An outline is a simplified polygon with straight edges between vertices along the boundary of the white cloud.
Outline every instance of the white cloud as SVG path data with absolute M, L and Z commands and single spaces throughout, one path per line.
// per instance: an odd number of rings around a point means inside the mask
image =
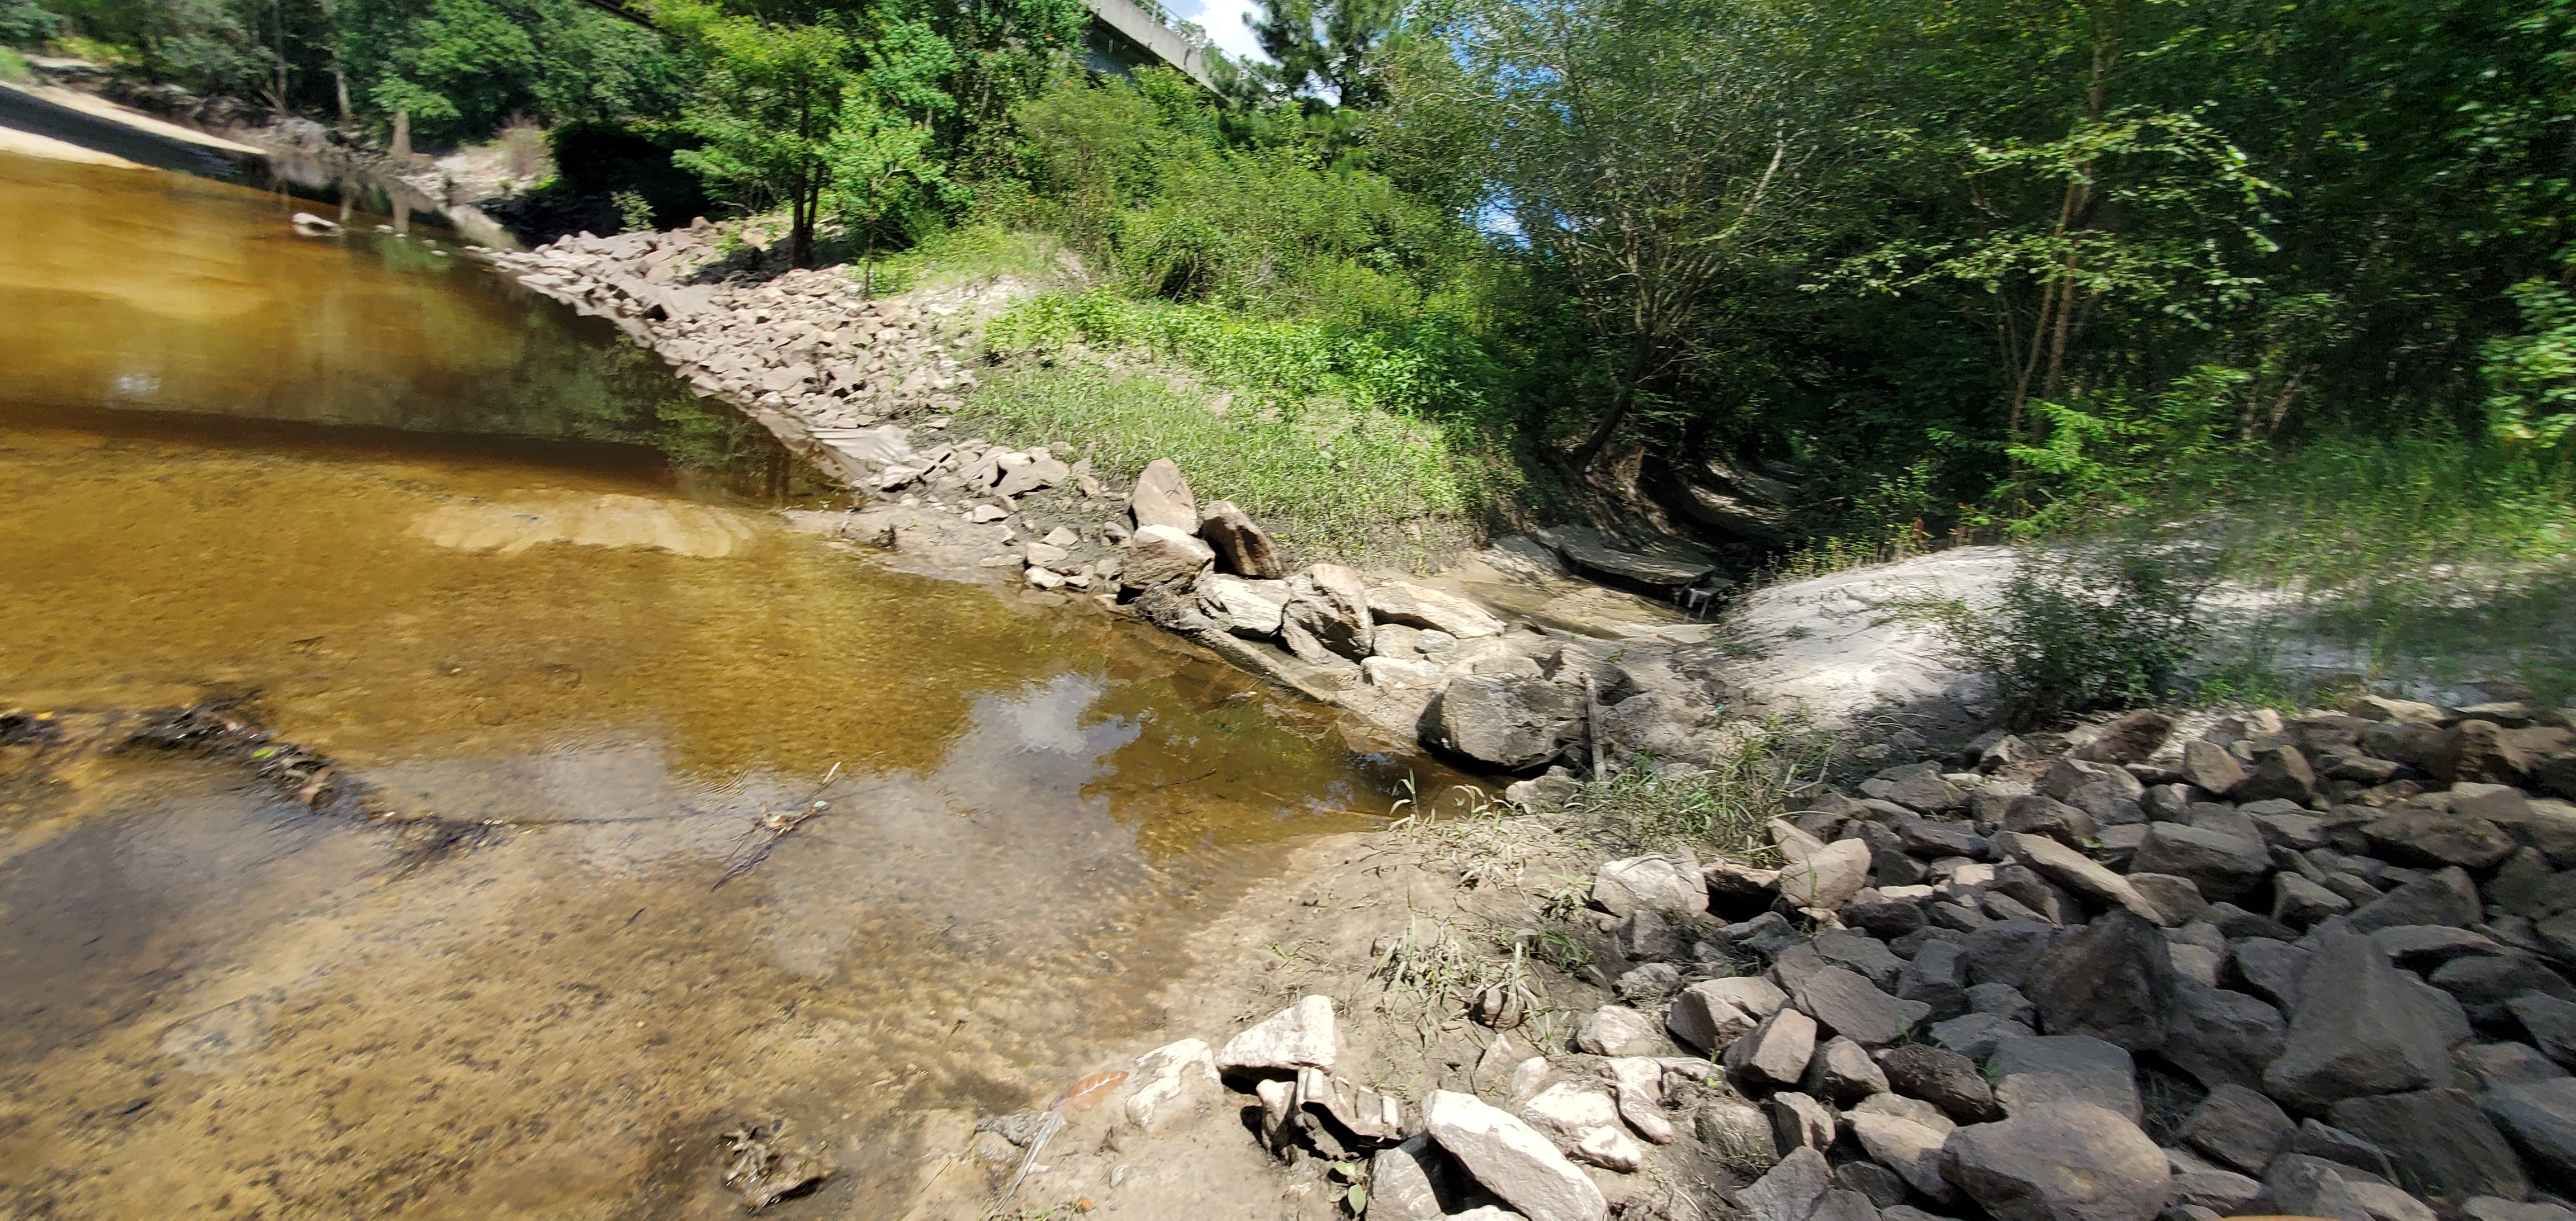
M 1194 21 L 1206 29 L 1214 43 L 1232 57 L 1268 62 L 1243 18 L 1260 10 L 1254 0 L 1167 0 L 1167 8 L 1180 20 Z

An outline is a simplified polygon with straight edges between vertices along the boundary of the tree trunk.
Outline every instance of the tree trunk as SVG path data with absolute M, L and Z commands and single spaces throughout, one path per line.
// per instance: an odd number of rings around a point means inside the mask
M 1628 365 L 1616 385 L 1611 405 L 1595 423 L 1593 427 L 1568 455 L 1567 464 L 1572 471 L 1579 473 L 1586 471 L 1615 435 L 1634 402 L 1636 387 L 1650 361 L 1655 338 L 1642 333 L 1634 340 Z

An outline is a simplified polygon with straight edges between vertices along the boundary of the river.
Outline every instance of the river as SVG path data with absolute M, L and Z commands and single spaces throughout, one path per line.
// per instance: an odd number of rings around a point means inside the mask
M 129 711 L 233 697 L 288 741 L 331 754 L 405 814 L 494 825 L 461 841 L 309 811 L 233 765 L 151 750 L 50 757 L 0 747 L 0 1214 L 35 1217 L 406 1215 L 546 1218 L 738 1215 L 720 1181 L 726 1129 L 778 1120 L 841 1167 L 793 1216 L 896 1216 L 933 1130 L 1043 1103 L 1112 1050 L 1159 1042 L 1153 992 L 1190 971 L 1180 943 L 1304 836 L 1375 825 L 1415 761 L 1356 754 L 1327 720 L 1146 630 L 993 588 L 897 573 L 863 549 L 781 529 L 772 509 L 828 501 L 761 430 L 685 390 L 605 325 L 496 281 L 427 231 L 300 238 L 284 218 L 309 204 L 225 182 L 0 156 L 0 704 L 94 725 Z M 764 814 L 822 808 L 727 882 Z

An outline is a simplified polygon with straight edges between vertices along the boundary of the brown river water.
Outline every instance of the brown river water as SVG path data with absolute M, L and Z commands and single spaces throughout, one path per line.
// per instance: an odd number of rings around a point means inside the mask
M 298 238 L 283 218 L 312 204 L 172 174 L 0 158 L 0 707 L 82 714 L 244 696 L 281 738 L 334 755 L 405 812 L 507 824 L 467 849 L 422 856 L 394 828 L 308 811 L 231 765 L 142 750 L 0 771 L 0 1214 L 15 1217 L 715 1217 L 741 1212 L 720 1182 L 727 1128 L 781 1120 L 841 1172 L 780 1216 L 891 1217 L 956 1115 L 1021 1111 L 1158 1033 L 1154 990 L 1189 977 L 1180 942 L 1305 835 L 1373 826 L 1416 761 L 1355 754 L 1326 719 L 1139 629 L 1073 608 L 887 570 L 865 554 L 780 529 L 769 508 L 825 503 L 763 432 L 683 389 L 604 325 L 507 287 L 423 234 Z M 719 887 L 757 818 L 819 799 L 828 805 L 751 869 Z

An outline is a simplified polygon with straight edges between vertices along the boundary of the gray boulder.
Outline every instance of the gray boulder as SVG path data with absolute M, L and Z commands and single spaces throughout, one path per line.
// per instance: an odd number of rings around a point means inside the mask
M 2387 860 L 2436 868 L 2450 864 L 2480 870 L 2501 863 L 2517 851 L 2514 839 L 2487 820 L 2422 806 L 2404 805 L 2362 826 L 2361 831 Z
M 1200 537 L 1209 543 L 1226 569 L 1243 577 L 1262 580 L 1284 578 L 1287 572 L 1275 543 L 1251 518 L 1230 502 L 1221 500 L 1208 503 L 1201 509 L 1198 530 Z
M 1990 1087 L 1973 1060 L 1962 1054 L 1931 1045 L 1911 1044 L 1888 1049 L 1878 1054 L 1879 1064 L 1893 1092 L 1932 1104 L 1950 1118 L 1961 1123 L 1992 1122 L 2005 1116 Z
M 1367 603 L 1374 620 L 1439 631 L 1462 640 L 1501 636 L 1507 626 L 1478 603 L 1462 596 L 1396 580 L 1368 590 Z
M 1833 1187 L 1832 1169 L 1822 1153 L 1812 1148 L 1801 1147 L 1790 1152 L 1754 1183 L 1737 1192 L 1737 1200 L 1755 1221 L 1807 1221 L 1821 1198 Z
M 2102 905 L 2119 907 L 2159 924 L 2172 922 L 2117 874 L 2070 847 L 2046 837 L 2007 832 L 1993 838 L 1995 847 L 2066 889 Z
M 2246 772 L 2241 762 L 2224 748 L 2208 741 L 2192 741 L 2184 745 L 2182 775 L 2183 781 L 2210 793 L 2226 794 L 2245 778 Z
M 2059 933 L 2057 929 L 2039 920 L 2021 919 L 1992 922 L 1971 932 L 1960 950 L 1970 985 L 1995 983 L 2019 987 Z
M 1799 1082 L 1814 1051 L 1817 1032 L 1816 1020 L 1796 1009 L 1784 1007 L 1728 1047 L 1724 1059 L 1726 1069 L 1753 1082 L 1792 1087 Z
M 1790 991 L 1799 1008 L 1815 1018 L 1822 1027 L 1866 1046 L 1880 1046 L 1894 1042 L 1929 1014 L 1929 1006 L 1919 1002 L 1903 1000 L 1880 991 L 1862 976 L 1840 967 L 1826 967 L 1799 981 Z
M 1282 626 L 1282 614 L 1289 595 L 1284 581 L 1255 581 L 1231 575 L 1209 574 L 1199 581 L 1195 591 L 1199 610 L 1220 628 L 1235 635 L 1255 639 L 1265 639 L 1278 635 Z
M 2174 1191 L 2167 1155 L 2130 1120 L 2099 1107 L 2063 1102 L 1998 1122 L 1961 1127 L 1951 1135 L 1944 1149 L 1944 1176 L 1998 1221 L 2147 1221 L 2162 1212 Z
M 2166 1042 L 2161 1049 L 2164 1058 L 2210 1090 L 2225 1085 L 2259 1088 L 2265 1068 L 2282 1053 L 2287 1041 L 2287 1024 L 2280 1011 L 2267 1002 L 2244 993 L 2188 982 L 2179 984 Z
M 2036 962 L 2022 988 L 2038 1005 L 2044 1030 L 2052 1034 L 2087 1035 L 2133 1050 L 2153 1050 L 2164 1045 L 2172 1020 L 2177 987 L 2167 941 L 2152 922 L 2124 911 L 2107 914 L 2086 927 L 2056 940 Z
M 2143 1110 L 2135 1082 L 2134 1060 L 2125 1048 L 2085 1036 L 2042 1036 L 2002 1042 L 1987 1062 L 1986 1073 L 1994 1080 L 1997 1099 L 2005 1112 L 2017 1116 L 2070 1100 L 2104 1108 L 2134 1123 L 2142 1121 Z
M 2430 997 L 2440 994 L 2396 969 L 2368 937 L 2333 932 L 2326 936 L 2302 975 L 2284 1052 L 2263 1072 L 2264 1091 L 2294 1108 L 2318 1112 L 2345 1098 L 2453 1085 L 2451 1021 Z
M 2255 1090 L 2239 1085 L 2227 1084 L 2216 1086 L 2190 1114 L 2179 1134 L 2184 1142 L 2200 1152 L 2242 1172 L 2259 1176 L 2290 1140 L 2296 1126 L 2274 1101 Z
M 1580 699 L 1575 693 L 1540 679 L 1505 675 L 1471 675 L 1453 679 L 1438 698 L 1435 710 L 1437 744 L 1448 751 L 1502 770 L 1528 769 L 1553 758 L 1579 729 Z
M 1707 913 L 1709 902 L 1708 890 L 1698 861 L 1686 851 L 1680 853 L 1651 855 L 1610 861 L 1598 868 L 1591 893 L 1592 901 L 1615 916 L 1626 917 L 1640 908 L 1688 916 Z
M 2312 955 L 2311 951 L 2274 939 L 2253 937 L 2237 942 L 2231 951 L 2230 962 L 2234 980 L 2244 985 L 2246 990 L 2286 1011 L 2294 1008 L 2298 999 L 2298 981 Z
M 2476 888 L 2464 869 L 2450 867 L 2405 883 L 2358 908 L 2348 919 L 2353 931 L 2364 933 L 2401 925 L 2438 925 L 2464 927 L 2479 922 L 2482 913 Z
M 2539 1178 L 2553 1190 L 2564 1194 L 2576 1189 L 2576 1078 L 2558 1078 L 2553 1080 L 2504 1085 L 2490 1090 L 2479 1099 L 2481 1107 L 2522 1155 Z
M 2315 775 L 2303 753 L 2293 746 L 2279 746 L 2255 751 L 2251 771 L 2227 795 L 2240 802 L 2279 799 L 2306 802 L 2315 792 Z
M 2506 1009 L 2531 1037 L 2533 1043 L 2544 1055 L 2563 1066 L 2576 1061 L 2576 1004 L 2536 990 L 2518 994 L 2507 1002 Z
M 1923 944 L 1896 974 L 1895 991 L 1898 998 L 1925 1003 L 1930 1020 L 1940 1021 L 1955 1017 L 1966 1009 L 1966 963 L 1962 947 L 1953 943 L 1936 941 Z
M 1930 1033 L 1938 1046 L 1975 1060 L 1982 1060 L 1992 1056 L 2005 1042 L 2034 1036 L 2031 1028 L 2000 1015 L 1987 1013 L 1971 1013 L 1933 1025 Z
M 1837 1105 L 1849 1105 L 1875 1094 L 1889 1092 L 1889 1079 L 1864 1047 L 1850 1038 L 1838 1035 L 1821 1044 L 1813 1055 L 1801 1085 L 1803 1092 Z
M 2274 1194 L 2274 1208 L 2287 1215 L 2328 1218 L 2334 1221 L 2436 1221 L 2431 1209 L 2378 1176 L 2319 1158 L 2294 1153 L 2281 1155 L 2266 1172 L 2264 1181 Z
M 2454 1208 L 2473 1196 L 2496 1195 L 2519 1200 L 2529 1188 L 2512 1151 L 2469 1094 L 2452 1088 L 2345 1099 L 2331 1108 L 2333 1125 L 2374 1143 L 2390 1155 L 2400 1187 L 2447 1208 Z
M 2191 879 L 2204 897 L 2233 900 L 2254 890 L 2271 870 L 2270 854 L 2262 841 L 2173 822 L 2153 823 L 2130 860 L 2130 871 L 2173 875 Z

